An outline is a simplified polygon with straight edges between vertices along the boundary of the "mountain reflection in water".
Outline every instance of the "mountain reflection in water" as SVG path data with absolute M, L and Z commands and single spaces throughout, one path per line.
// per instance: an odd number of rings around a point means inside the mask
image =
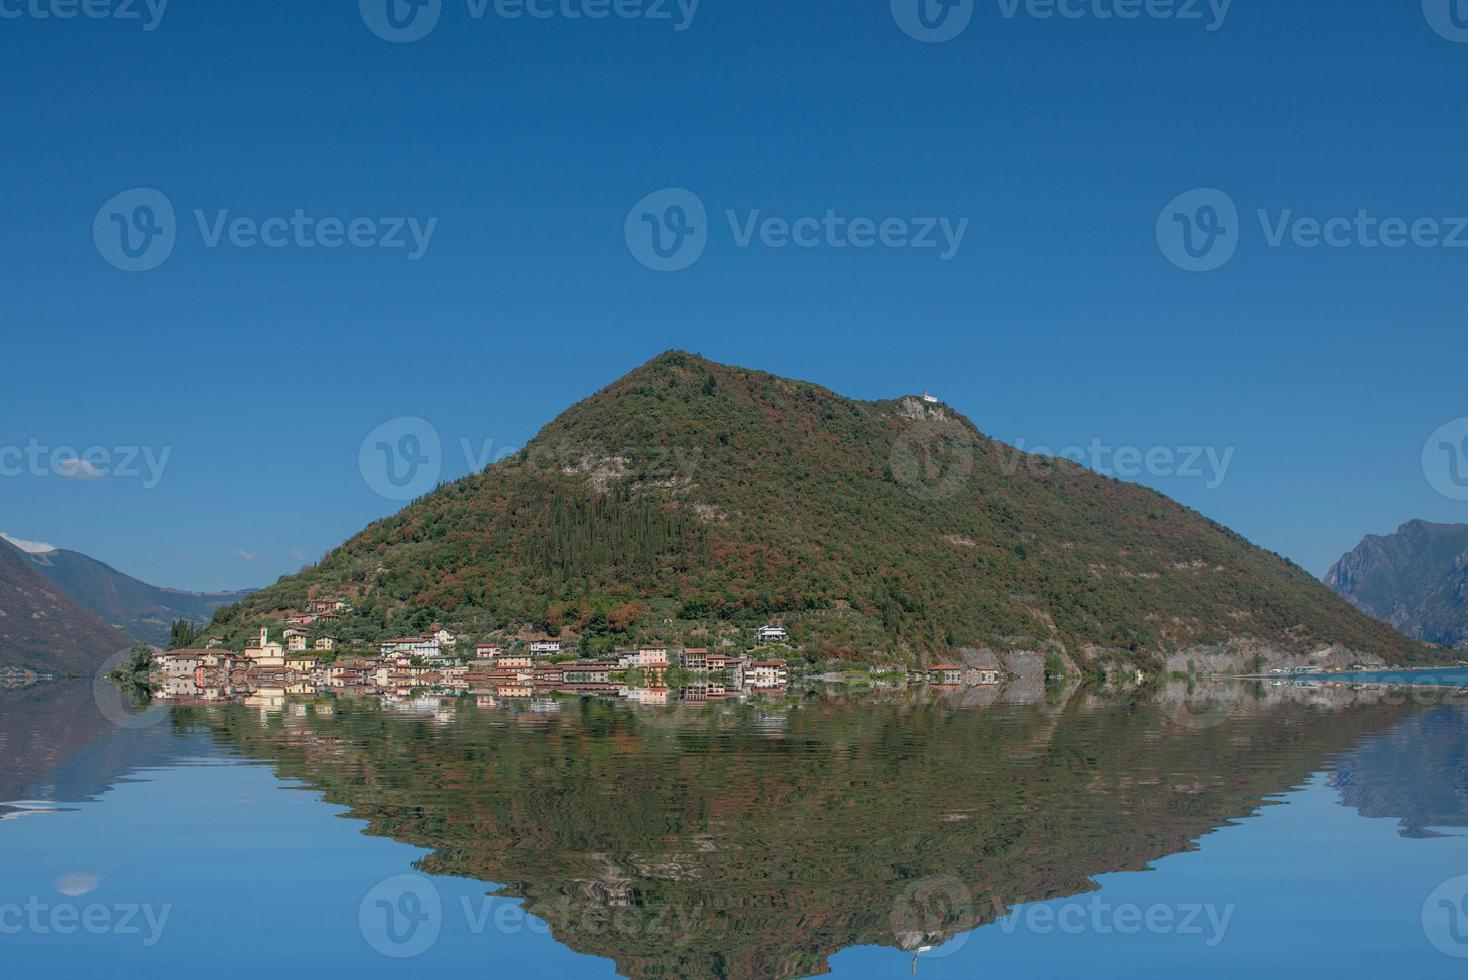
M 107 788 L 137 773 L 211 755 L 258 759 L 367 822 L 367 832 L 425 849 L 418 871 L 482 881 L 492 893 L 517 898 L 567 948 L 610 959 L 629 976 L 795 976 L 825 972 L 830 955 L 863 944 L 922 950 L 995 920 L 1013 906 L 1095 891 L 1097 874 L 1145 868 L 1326 770 L 1342 802 L 1366 816 L 1399 818 L 1404 837 L 1468 825 L 1468 713 L 1449 688 L 1414 694 L 1339 686 L 1223 684 L 1103 697 L 1085 690 L 1023 691 L 1017 704 L 989 691 L 974 705 L 971 692 L 900 691 L 852 696 L 818 691 L 774 701 L 650 707 L 593 699 L 527 702 L 424 697 L 399 705 L 328 698 L 287 701 L 281 710 L 232 705 L 172 707 L 136 730 L 99 719 L 87 683 L 0 692 L 0 802 L 105 800 Z M 28 804 L 0 808 L 0 817 L 26 816 Z
M 1342 802 L 1366 817 L 1399 819 L 1402 836 L 1415 838 L 1434 836 L 1437 828 L 1468 828 L 1468 711 L 1444 708 L 1417 715 L 1338 760 L 1330 784 L 1339 791 Z
M 1457 760 L 1410 748 L 1421 725 L 1462 725 L 1464 713 L 1370 692 L 1233 685 L 1191 694 L 1175 689 L 1159 699 L 1109 700 L 1082 693 L 1044 704 L 958 709 L 940 700 L 821 697 L 781 704 L 735 704 L 649 709 L 590 699 L 549 705 L 483 708 L 467 698 L 413 715 L 368 702 L 323 702 L 263 713 L 238 707 L 176 708 L 173 721 L 181 731 L 201 730 L 323 793 L 378 834 L 428 850 L 417 869 L 496 883 L 575 951 L 611 958 L 626 976 L 793 976 L 824 972 L 828 955 L 856 944 L 925 948 L 992 921 L 1012 905 L 1092 891 L 1097 873 L 1141 869 L 1291 788 L 1367 737 L 1387 730 L 1419 766 L 1456 765 Z M 1404 823 L 1465 821 L 1463 795 L 1422 789 L 1435 781 L 1388 763 L 1372 746 L 1347 757 L 1343 795 L 1350 805 L 1410 815 Z

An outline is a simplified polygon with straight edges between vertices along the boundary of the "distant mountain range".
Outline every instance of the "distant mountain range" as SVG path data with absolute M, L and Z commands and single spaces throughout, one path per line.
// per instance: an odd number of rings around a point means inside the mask
M 72 673 L 86 677 L 94 673 L 106 658 L 135 644 L 133 639 L 92 613 L 44 575 L 29 555 L 0 538 L 0 666 L 28 668 L 41 672 Z
M 58 549 L 25 553 L 25 557 L 57 586 L 97 616 L 139 640 L 155 645 L 167 645 L 171 623 L 178 618 L 201 624 L 209 621 L 216 609 L 239 602 L 252 591 L 197 593 L 153 586 L 129 576 L 102 562 L 75 551 Z
M 1389 535 L 1370 535 L 1333 565 L 1324 579 L 1327 585 L 1358 608 L 1416 639 L 1468 650 L 1468 524 L 1436 524 L 1414 519 Z
M 780 622 L 811 656 L 916 663 L 965 651 L 1044 651 L 1080 664 L 1226 668 L 1265 662 L 1424 662 L 1439 655 L 1345 604 L 1302 568 L 1148 488 L 1115 480 L 1065 460 L 1028 454 L 998 442 L 930 395 L 856 401 L 815 385 L 673 351 L 661 355 L 559 415 L 518 454 L 428 494 L 337 547 L 316 566 L 255 593 L 215 629 L 231 644 L 320 595 L 348 597 L 353 609 L 332 629 L 353 644 L 438 621 L 469 634 L 528 627 L 616 643 L 699 637 L 704 629 Z

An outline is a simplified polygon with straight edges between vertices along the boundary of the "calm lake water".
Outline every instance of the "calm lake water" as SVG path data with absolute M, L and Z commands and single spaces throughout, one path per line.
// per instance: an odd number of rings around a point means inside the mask
M 1209 686 L 1124 697 L 1053 691 L 1017 704 L 988 693 L 801 694 L 780 701 L 653 707 L 593 700 L 477 703 L 474 697 L 386 704 L 315 697 L 276 707 L 173 707 L 107 720 L 84 682 L 0 692 L 0 960 L 10 977 L 161 976 L 187 971 L 217 977 L 494 975 L 597 976 L 1048 976 L 1205 977 L 1270 976 L 1302 967 L 1333 976 L 1461 977 L 1468 960 L 1468 703 L 1451 686 L 1411 692 L 1288 683 Z

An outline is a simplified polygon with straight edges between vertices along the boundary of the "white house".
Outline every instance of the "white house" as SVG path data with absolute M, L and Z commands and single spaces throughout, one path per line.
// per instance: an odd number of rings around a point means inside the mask
M 776 625 L 763 625 L 756 630 L 756 639 L 759 644 L 778 643 L 784 643 L 788 641 L 788 633 L 783 627 Z

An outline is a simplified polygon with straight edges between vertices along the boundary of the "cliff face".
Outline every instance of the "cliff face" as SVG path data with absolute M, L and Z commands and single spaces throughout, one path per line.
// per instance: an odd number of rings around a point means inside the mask
M 1327 573 L 1324 583 L 1358 608 L 1414 638 L 1468 650 L 1468 524 L 1435 524 L 1417 520 L 1406 523 L 1392 535 L 1369 535 L 1354 549 L 1342 557 Z

